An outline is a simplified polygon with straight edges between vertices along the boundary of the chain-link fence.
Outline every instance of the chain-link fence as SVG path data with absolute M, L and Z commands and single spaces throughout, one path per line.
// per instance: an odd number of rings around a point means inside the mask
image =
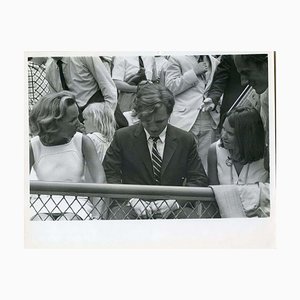
M 142 219 L 161 219 L 212 218 L 219 217 L 219 210 L 214 198 L 213 191 L 209 188 L 189 187 L 152 186 L 132 185 L 73 183 L 66 183 L 31 181 L 30 186 L 30 202 L 31 220 L 51 221 L 58 220 L 92 220 L 90 219 L 105 220 Z

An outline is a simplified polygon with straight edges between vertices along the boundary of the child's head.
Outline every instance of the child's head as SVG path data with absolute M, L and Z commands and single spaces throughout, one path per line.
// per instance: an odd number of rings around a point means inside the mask
M 109 142 L 113 139 L 114 131 L 115 133 L 116 124 L 113 112 L 109 105 L 104 102 L 98 103 L 93 103 L 87 106 L 84 110 L 82 114 L 84 119 L 84 124 L 86 133 L 98 132 L 102 134 Z

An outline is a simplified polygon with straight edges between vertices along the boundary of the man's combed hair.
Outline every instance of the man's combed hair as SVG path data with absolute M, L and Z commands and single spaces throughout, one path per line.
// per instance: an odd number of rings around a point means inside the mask
M 236 143 L 240 161 L 244 164 L 253 162 L 258 160 L 264 157 L 265 141 L 265 137 L 263 124 L 260 115 L 256 109 L 251 107 L 238 107 L 227 113 L 226 117 L 230 125 L 235 131 L 235 135 Z
M 76 103 L 75 99 L 73 94 L 67 91 L 63 91 L 61 92 L 48 94 L 40 98 L 40 99 L 33 107 L 30 113 L 29 120 L 30 130 L 33 135 L 38 135 L 43 142 L 47 144 L 51 144 L 55 136 L 58 131 L 57 121 L 62 119 L 65 115 L 67 107 L 72 105 Z
M 155 110 L 163 105 L 166 107 L 168 115 L 172 113 L 175 101 L 174 102 L 174 97 L 171 91 L 164 86 L 160 84 L 156 83 L 148 83 L 141 86 L 138 91 L 135 99 L 133 109 L 138 118 L 141 119 L 147 116 L 152 114 Z

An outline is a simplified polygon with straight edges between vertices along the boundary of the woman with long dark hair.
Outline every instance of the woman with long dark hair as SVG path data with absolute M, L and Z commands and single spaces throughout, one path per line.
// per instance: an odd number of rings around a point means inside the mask
M 264 167 L 265 136 L 263 124 L 260 116 L 256 109 L 248 107 L 237 107 L 228 113 L 223 125 L 220 140 L 211 145 L 208 154 L 208 172 L 209 182 L 211 185 L 246 184 L 251 184 L 259 182 L 268 182 L 269 174 Z

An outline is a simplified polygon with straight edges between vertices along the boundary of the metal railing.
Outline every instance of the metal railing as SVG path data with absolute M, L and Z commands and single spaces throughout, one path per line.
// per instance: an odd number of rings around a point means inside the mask
M 122 219 L 164 219 L 199 218 L 210 218 L 219 217 L 219 211 L 211 188 L 194 187 L 162 186 L 110 184 L 77 183 L 30 181 L 30 207 L 32 216 L 31 220 L 86 220 L 97 219 L 101 220 Z

